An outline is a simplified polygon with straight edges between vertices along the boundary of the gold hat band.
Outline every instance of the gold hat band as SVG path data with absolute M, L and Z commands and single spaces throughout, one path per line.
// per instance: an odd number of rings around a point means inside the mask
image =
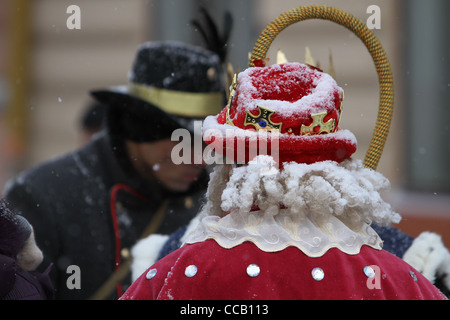
M 180 116 L 203 118 L 210 115 L 216 115 L 221 111 L 224 103 L 222 92 L 202 93 L 186 92 L 164 89 L 132 83 L 128 83 L 128 91 L 129 93 L 158 107 L 168 113 Z

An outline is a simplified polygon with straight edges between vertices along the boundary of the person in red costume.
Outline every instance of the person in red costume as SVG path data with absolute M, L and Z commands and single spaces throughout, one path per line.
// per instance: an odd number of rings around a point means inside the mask
M 401 218 L 381 197 L 379 192 L 389 187 L 389 181 L 378 172 L 364 167 L 362 161 L 350 158 L 356 150 L 356 138 L 350 131 L 339 128 L 343 95 L 343 91 L 329 75 L 316 68 L 298 63 L 287 63 L 266 67 L 249 68 L 239 74 L 231 89 L 229 103 L 219 115 L 205 119 L 203 138 L 217 154 L 223 155 L 225 164 L 217 165 L 211 176 L 207 194 L 207 202 L 202 210 L 199 220 L 184 239 L 184 245 L 147 269 L 122 296 L 122 300 L 158 299 L 193 300 L 211 299 L 216 300 L 341 299 L 446 299 L 442 293 L 409 264 L 382 249 L 383 241 L 371 227 L 370 223 L 385 224 L 398 223 Z

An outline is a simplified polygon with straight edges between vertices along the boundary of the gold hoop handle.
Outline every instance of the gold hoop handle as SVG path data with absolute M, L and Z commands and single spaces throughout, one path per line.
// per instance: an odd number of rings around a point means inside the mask
M 268 25 L 258 39 L 254 47 L 250 60 L 250 67 L 254 66 L 253 61 L 260 59 L 265 59 L 268 50 L 277 35 L 287 27 L 295 23 L 311 19 L 319 19 L 332 21 L 347 28 L 360 38 L 367 48 L 371 55 L 378 73 L 380 90 L 380 100 L 377 120 L 371 141 L 364 160 L 365 167 L 376 170 L 383 151 L 384 146 L 388 136 L 393 113 L 394 101 L 394 87 L 391 67 L 385 51 L 377 37 L 374 34 L 362 21 L 345 11 L 331 7 L 318 5 L 306 6 L 293 9 L 282 14 Z

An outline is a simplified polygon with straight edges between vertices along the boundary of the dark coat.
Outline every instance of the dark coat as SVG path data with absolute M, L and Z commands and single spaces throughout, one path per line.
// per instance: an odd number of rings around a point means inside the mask
M 134 245 L 165 198 L 170 200 L 164 219 L 157 230 L 158 234 L 170 234 L 190 221 L 198 211 L 207 183 L 207 172 L 192 186 L 190 191 L 182 194 L 173 194 L 163 190 L 157 185 L 141 178 L 129 162 L 125 154 L 124 145 L 120 139 L 111 137 L 106 131 L 102 131 L 87 145 L 81 149 L 38 166 L 20 176 L 8 186 L 5 196 L 16 209 L 27 218 L 34 228 L 38 245 L 44 253 L 44 266 L 53 261 L 56 271 L 52 273 L 57 299 L 87 299 L 104 283 L 122 261 L 121 255 Z M 74 274 L 67 268 L 72 265 L 78 266 L 80 271 L 81 289 L 68 287 L 68 279 Z M 123 283 L 125 289 L 129 284 L 130 276 Z M 118 298 L 119 290 L 109 298 Z
M 0 300 L 45 300 L 53 298 L 53 288 L 48 275 L 50 268 L 45 273 L 31 272 L 27 272 L 19 267 L 15 259 L 12 258 L 5 255 L 0 254 Z
M 22 269 L 17 260 L 18 253 L 25 254 L 22 249 L 26 243 L 32 236 L 32 228 L 28 221 L 11 210 L 10 206 L 4 199 L 0 199 L 0 300 L 44 300 L 53 298 L 53 289 L 48 274 L 51 268 L 50 266 L 43 274 L 36 272 L 29 272 Z

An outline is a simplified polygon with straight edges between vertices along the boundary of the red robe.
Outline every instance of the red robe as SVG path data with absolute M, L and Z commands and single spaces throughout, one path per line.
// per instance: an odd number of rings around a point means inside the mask
M 378 250 L 363 245 L 359 254 L 349 255 L 336 248 L 329 249 L 323 256 L 315 258 L 309 257 L 296 247 L 290 247 L 278 252 L 264 252 L 250 242 L 245 242 L 230 249 L 221 248 L 213 239 L 198 243 L 186 245 L 159 261 L 142 274 L 122 296 L 122 300 L 168 299 L 181 300 L 302 300 L 322 299 L 326 300 L 396 299 L 405 300 L 416 299 L 435 300 L 446 300 L 445 296 L 416 270 L 402 260 L 383 250 Z M 315 279 L 312 273 L 315 268 Z

